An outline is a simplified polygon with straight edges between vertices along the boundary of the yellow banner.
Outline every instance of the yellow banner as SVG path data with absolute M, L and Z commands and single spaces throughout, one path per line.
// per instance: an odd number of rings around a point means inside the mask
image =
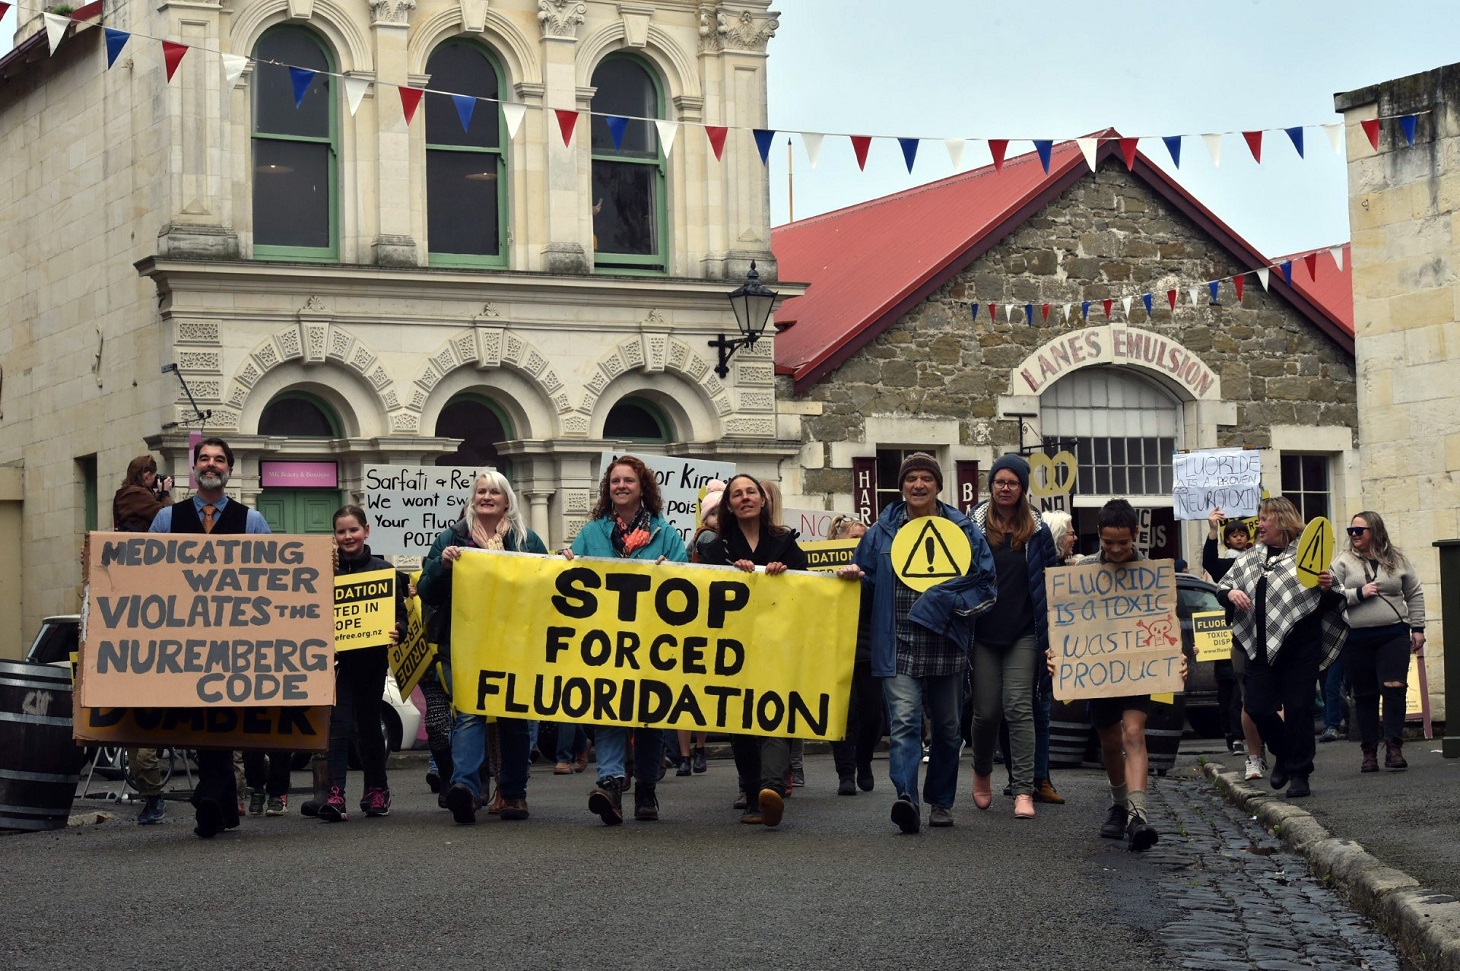
M 386 569 L 364 573 L 347 574 L 335 578 L 334 601 L 335 648 L 336 652 L 383 645 L 389 643 L 389 633 L 396 624 L 395 604 L 396 580 L 395 570 Z
M 696 729 L 771 736 L 836 739 L 844 735 L 856 636 L 860 584 L 799 572 L 771 576 L 718 567 L 468 551 L 454 565 L 451 662 L 454 699 L 458 710 L 498 716 L 607 725 Z
M 1230 661 L 1232 646 L 1232 632 L 1226 623 L 1225 611 L 1194 612 L 1191 617 L 1194 643 L 1197 662 L 1217 661 Z
M 397 682 L 402 698 L 408 698 L 436 658 L 437 646 L 428 642 L 426 628 L 418 596 L 407 600 L 408 624 L 407 631 L 398 643 L 390 646 L 388 654 L 390 668 Z
M 820 540 L 802 542 L 798 544 L 808 557 L 808 570 L 815 572 L 834 572 L 841 566 L 852 563 L 854 554 L 860 540 Z

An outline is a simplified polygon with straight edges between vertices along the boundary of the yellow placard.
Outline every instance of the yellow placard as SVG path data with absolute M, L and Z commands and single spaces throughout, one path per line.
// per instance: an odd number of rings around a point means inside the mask
M 1232 633 L 1226 622 L 1225 611 L 1194 612 L 1191 617 L 1194 643 L 1197 662 L 1217 661 L 1227 661 L 1231 659 L 1232 643 Z
M 402 697 L 408 698 L 425 673 L 429 670 L 437 655 L 437 646 L 428 642 L 426 628 L 418 596 L 407 600 L 408 625 L 406 633 L 398 643 L 390 645 L 388 652 L 389 666 L 395 678 Z
M 860 541 L 854 540 L 825 540 L 801 542 L 797 545 L 807 554 L 808 570 L 815 572 L 835 572 L 839 567 L 852 563 L 855 551 Z
M 1423 701 L 1422 684 L 1419 672 L 1419 665 L 1425 661 L 1411 653 L 1408 671 L 1406 697 L 1406 719 L 1423 718 Z
M 1329 569 L 1333 558 L 1335 539 L 1333 525 L 1324 517 L 1315 517 L 1307 526 L 1298 541 L 1296 566 L 1297 576 L 1301 585 L 1308 588 L 1317 587 L 1320 574 Z
M 776 575 L 742 572 L 729 568 L 579 557 L 575 559 L 467 551 L 453 568 L 451 664 L 454 698 L 458 710 L 497 716 L 590 724 L 708 730 L 771 736 L 836 739 L 844 734 L 856 640 L 859 583 L 799 572 Z
M 372 572 L 347 574 L 335 577 L 334 598 L 335 649 L 341 651 L 389 644 L 389 633 L 396 625 L 395 603 L 396 573 L 391 568 Z
M 922 592 L 948 580 L 965 575 L 972 562 L 972 548 L 967 536 L 957 524 L 940 516 L 927 516 L 909 520 L 895 535 L 891 548 L 892 565 L 899 580 L 910 588 Z

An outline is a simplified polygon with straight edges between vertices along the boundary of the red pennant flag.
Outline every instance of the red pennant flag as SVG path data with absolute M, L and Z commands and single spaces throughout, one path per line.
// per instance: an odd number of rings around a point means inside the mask
M 717 161 L 721 160 L 728 130 L 727 126 L 705 126 L 705 130 Z
M 1260 164 L 1261 160 L 1262 138 L 1262 130 L 1256 131 L 1244 131 L 1242 134 L 1256 162 Z
M 10 8 L 11 4 L 2 0 L 0 0 L 0 20 L 2 20 Z
M 424 89 L 405 86 L 400 86 L 398 90 L 406 123 L 409 126 L 424 94 Z
M 1167 291 L 1168 302 L 1173 313 L 1175 309 L 1177 301 L 1177 289 L 1171 289 Z
M 554 109 L 565 146 L 570 146 L 578 116 L 575 110 L 567 109 Z
M 1132 170 L 1136 154 L 1138 138 L 1121 138 L 1119 141 L 1120 148 L 1128 170 Z
M 1311 279 L 1316 281 L 1316 269 L 1318 256 L 1317 253 L 1311 253 L 1304 257 L 1304 262 L 1308 270 Z
M 988 305 L 989 309 L 990 323 L 997 324 L 997 303 L 990 302 Z
M 1048 303 L 1044 303 L 1042 306 L 1042 319 L 1047 322 L 1049 314 L 1051 305 Z
M 166 71 L 167 82 L 171 81 L 182 59 L 189 48 L 185 45 L 173 42 L 164 41 L 162 42 Z
M 1001 170 L 1003 165 L 1008 143 L 1008 139 L 988 139 L 989 148 L 993 158 L 993 163 L 996 170 Z
M 1107 298 L 1102 301 L 1103 308 L 1105 316 L 1109 318 L 1112 310 L 1113 300 Z
M 1378 152 L 1379 142 L 1380 119 L 1361 120 L 1361 125 L 1371 144 L 1374 150 Z
M 868 136 L 854 136 L 849 135 L 860 170 L 865 170 L 865 165 L 870 145 L 871 138 Z
M 1237 300 L 1240 304 L 1243 298 L 1244 280 L 1244 275 L 1236 275 L 1233 281 Z

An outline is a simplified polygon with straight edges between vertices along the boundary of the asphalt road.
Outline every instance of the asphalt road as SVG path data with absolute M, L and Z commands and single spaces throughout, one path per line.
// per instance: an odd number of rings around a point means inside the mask
M 1355 963 L 1267 963 L 1263 967 L 1401 967 L 1391 948 L 1322 887 L 1302 884 L 1303 865 L 1196 779 L 1160 779 L 1152 788 L 1152 819 L 1166 836 L 1157 850 L 1139 856 L 1095 835 L 1108 803 L 1102 773 L 1073 769 L 1056 775 L 1067 806 L 1042 806 L 1035 821 L 1015 820 L 1011 802 L 996 795 L 993 809 L 980 814 L 967 798 L 972 774 L 964 761 L 955 828 L 902 836 L 888 820 L 891 794 L 881 759 L 875 793 L 838 798 L 829 756 L 807 757 L 808 788 L 796 792 L 778 829 L 739 824 L 731 763 L 713 760 L 708 775 L 667 779 L 660 785 L 661 821 L 607 828 L 585 808 L 592 773 L 562 777 L 535 766 L 529 790 L 530 821 L 508 823 L 482 813 L 475 827 L 457 827 L 426 790 L 420 758 L 396 759 L 391 772 L 395 806 L 388 818 L 366 819 L 352 810 L 360 792 L 353 772 L 350 822 L 331 825 L 302 817 L 248 818 L 240 829 L 207 842 L 194 837 L 187 804 L 170 801 L 166 825 L 135 827 L 135 806 L 120 807 L 111 821 L 55 833 L 0 836 L 0 966 L 7 968 L 512 968 L 974 968 L 1143 969 L 1228 966 L 1190 962 L 1190 955 L 1228 946 L 1251 957 L 1284 945 L 1272 928 L 1273 899 L 1295 902 L 1295 923 L 1318 942 L 1353 936 Z

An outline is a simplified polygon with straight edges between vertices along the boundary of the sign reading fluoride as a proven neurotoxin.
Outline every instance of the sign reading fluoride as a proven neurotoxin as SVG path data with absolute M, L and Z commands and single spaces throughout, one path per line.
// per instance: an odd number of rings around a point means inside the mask
M 1177 520 L 1203 520 L 1216 508 L 1220 508 L 1227 518 L 1241 518 L 1256 515 L 1261 495 L 1261 456 L 1256 449 L 1222 448 L 1175 454 L 1173 461 L 1173 509 Z

